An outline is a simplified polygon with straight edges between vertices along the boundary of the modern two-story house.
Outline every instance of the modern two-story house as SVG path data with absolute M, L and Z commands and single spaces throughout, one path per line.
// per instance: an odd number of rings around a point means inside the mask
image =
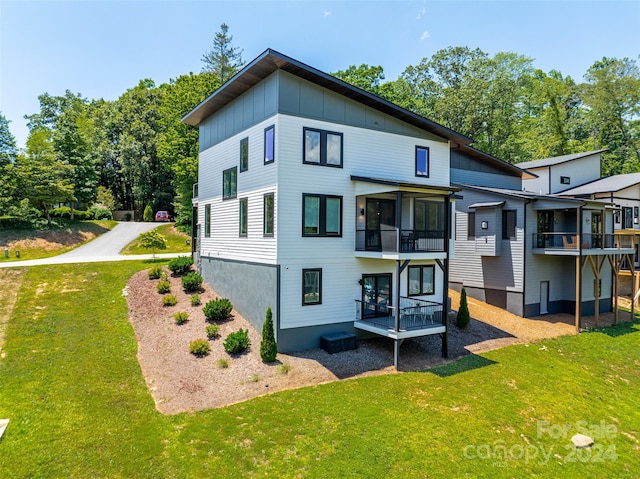
M 200 130 L 199 178 L 195 202 L 199 232 L 196 250 L 199 270 L 216 292 L 231 299 L 236 309 L 260 331 L 268 306 L 273 310 L 279 350 L 283 352 L 318 347 L 321 336 L 338 332 L 381 335 L 394 340 L 396 366 L 402 339 L 438 333 L 442 338 L 442 351 L 446 356 L 447 342 L 446 306 L 449 262 L 453 240 L 452 206 L 456 189 L 450 186 L 450 151 L 458 145 L 468 145 L 471 139 L 273 50 L 265 51 L 182 119 Z

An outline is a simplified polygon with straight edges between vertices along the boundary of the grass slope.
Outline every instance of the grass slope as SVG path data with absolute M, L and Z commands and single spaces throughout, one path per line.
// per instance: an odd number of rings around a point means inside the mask
M 127 309 L 122 290 L 130 275 L 147 264 L 124 262 L 120 263 L 29 268 L 25 275 L 5 337 L 6 358 L 0 360 L 0 417 L 12 419 L 0 446 L 0 477 L 221 477 L 506 477 L 636 477 L 640 468 L 640 325 L 636 323 L 535 344 L 516 346 L 464 359 L 433 370 L 344 381 L 274 394 L 222 409 L 166 417 L 156 413 L 137 362 L 135 338 L 126 317 Z M 609 437 L 596 437 L 597 447 L 577 453 L 568 446 L 576 428 L 603 424 L 609 428 Z M 504 459 L 491 453 L 506 451 Z
M 166 224 L 157 228 L 157 231 L 165 237 L 167 248 L 164 250 L 157 250 L 156 253 L 191 253 L 191 246 L 186 244 L 186 240 L 191 240 L 190 236 L 176 229 L 173 224 Z M 139 240 L 135 239 L 120 252 L 124 255 L 148 254 L 152 254 L 153 250 L 143 248 L 139 246 Z

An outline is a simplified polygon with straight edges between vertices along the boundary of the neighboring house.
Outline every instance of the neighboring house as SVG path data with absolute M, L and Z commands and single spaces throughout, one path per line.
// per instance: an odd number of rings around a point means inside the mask
M 534 178 L 523 178 L 523 185 L 526 190 L 539 194 L 553 194 L 599 179 L 601 175 L 601 154 L 607 150 L 603 149 L 593 151 L 566 155 L 519 163 L 514 165 L 534 175 Z
M 459 290 L 464 286 L 470 296 L 498 306 L 524 317 L 563 312 L 575 314 L 578 329 L 581 316 L 612 310 L 612 299 L 617 288 L 617 274 L 625 257 L 633 253 L 631 240 L 626 236 L 614 235 L 614 209 L 612 203 L 524 191 L 521 186 L 521 179 L 530 177 L 527 172 L 463 145 L 456 153 L 462 158 L 456 162 L 452 153 L 451 182 L 462 189 L 455 203 L 456 211 L 455 259 L 450 262 L 450 287 Z M 551 172 L 553 177 L 555 162 L 547 161 L 546 173 Z M 546 171 L 535 168 L 531 172 L 544 177 Z M 487 172 L 483 175 L 475 174 L 484 167 Z
M 318 347 L 322 336 L 334 333 L 376 334 L 394 339 L 396 364 L 402 339 L 440 333 L 444 355 L 447 347 L 446 307 L 453 195 L 456 189 L 450 187 L 450 150 L 472 140 L 273 50 L 267 50 L 183 118 L 184 123 L 200 127 L 199 180 L 194 201 L 199 232 L 196 253 L 199 269 L 206 280 L 220 296 L 229 297 L 238 311 L 260 331 L 267 307 L 273 309 L 279 350 L 283 352 Z

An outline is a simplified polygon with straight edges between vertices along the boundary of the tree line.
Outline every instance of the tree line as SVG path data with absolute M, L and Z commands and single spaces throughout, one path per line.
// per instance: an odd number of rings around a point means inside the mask
M 202 73 L 183 75 L 159 86 L 145 78 L 114 101 L 91 100 L 67 90 L 63 96 L 39 95 L 40 112 L 27 116 L 29 132 L 25 149 L 18 151 L 5 117 L 0 112 L 0 214 L 48 218 L 49 207 L 58 203 L 89 205 L 99 203 L 111 209 L 135 210 L 139 215 L 148 204 L 155 210 L 174 211 L 178 225 L 188 229 L 191 221 L 192 186 L 197 181 L 198 131 L 179 120 L 243 67 L 242 50 L 234 46 L 226 24 L 215 35 L 212 47 L 202 57 Z M 363 64 L 332 73 L 336 77 L 473 138 L 475 147 L 511 163 L 598 149 L 609 149 L 603 156 L 603 175 L 640 171 L 640 74 L 635 60 L 607 58 L 597 61 L 588 69 L 581 84 L 555 70 L 546 73 L 535 68 L 531 58 L 511 52 L 501 52 L 491 56 L 480 50 L 466 47 L 449 47 L 407 68 L 396 80 L 386 81 L 382 67 Z

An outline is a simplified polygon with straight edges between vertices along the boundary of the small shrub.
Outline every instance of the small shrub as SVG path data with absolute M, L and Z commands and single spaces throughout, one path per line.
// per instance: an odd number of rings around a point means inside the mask
M 191 301 L 191 305 L 194 306 L 199 306 L 201 303 L 201 296 L 198 294 L 192 294 L 190 299 Z
M 250 344 L 250 340 L 248 335 L 248 331 L 241 328 L 238 331 L 230 333 L 226 338 L 223 345 L 225 350 L 230 354 L 237 354 L 243 352 L 248 348 Z
M 173 259 L 168 263 L 168 269 L 174 274 L 178 276 L 182 276 L 190 271 L 193 264 L 193 258 L 186 256 L 180 256 Z
M 228 368 L 229 367 L 229 363 L 227 359 L 223 358 L 216 360 L 216 364 L 219 368 L 224 369 Z
M 156 266 L 149 269 L 148 276 L 150 280 L 157 279 L 161 278 L 162 274 L 162 267 L 158 266 Z
M 186 292 L 196 292 L 200 290 L 203 279 L 199 273 L 195 272 L 190 272 L 182 277 L 182 286 Z
M 103 206 L 95 205 L 89 209 L 89 211 L 94 220 L 112 220 L 113 218 L 111 211 L 107 208 Z
M 175 306 L 177 303 L 177 299 L 175 295 L 167 295 L 162 298 L 162 302 L 163 306 Z
M 143 215 L 143 221 L 146 222 L 153 222 L 154 218 L 153 213 L 153 209 L 151 205 L 152 204 L 147 204 L 144 210 Z
M 171 286 L 169 281 L 165 279 L 160 280 L 156 285 L 158 293 L 163 294 L 169 293 L 171 290 Z
M 282 364 L 278 366 L 277 371 L 279 374 L 283 375 L 287 375 L 290 370 L 291 370 L 291 366 L 288 364 Z
M 208 339 L 214 339 L 220 336 L 220 329 L 219 325 L 215 324 L 210 324 L 206 326 L 206 331 Z
M 468 308 L 466 291 L 465 288 L 462 288 L 460 300 L 460 304 L 456 319 L 457 326 L 460 328 L 466 328 L 470 321 L 470 314 Z
M 200 357 L 208 355 L 210 350 L 210 346 L 208 342 L 204 339 L 197 339 L 190 342 L 189 351 L 196 356 Z
M 180 311 L 182 312 L 177 312 L 173 315 L 175 322 L 177 325 L 181 325 L 187 322 L 190 315 L 186 312 Z
M 274 329 L 272 317 L 272 311 L 269 306 L 266 312 L 266 319 L 263 325 L 262 332 L 262 338 L 260 346 L 260 353 L 261 357 L 264 362 L 273 362 L 276 360 L 277 352 L 277 344 L 275 340 Z
M 220 298 L 222 299 L 217 299 L 207 302 L 203 308 L 203 312 L 206 318 L 211 321 L 221 321 L 227 319 L 232 311 L 233 307 L 229 299 L 225 298 Z
M 249 379 L 250 382 L 255 383 L 259 381 L 260 379 L 260 377 L 256 374 L 252 374 Z

